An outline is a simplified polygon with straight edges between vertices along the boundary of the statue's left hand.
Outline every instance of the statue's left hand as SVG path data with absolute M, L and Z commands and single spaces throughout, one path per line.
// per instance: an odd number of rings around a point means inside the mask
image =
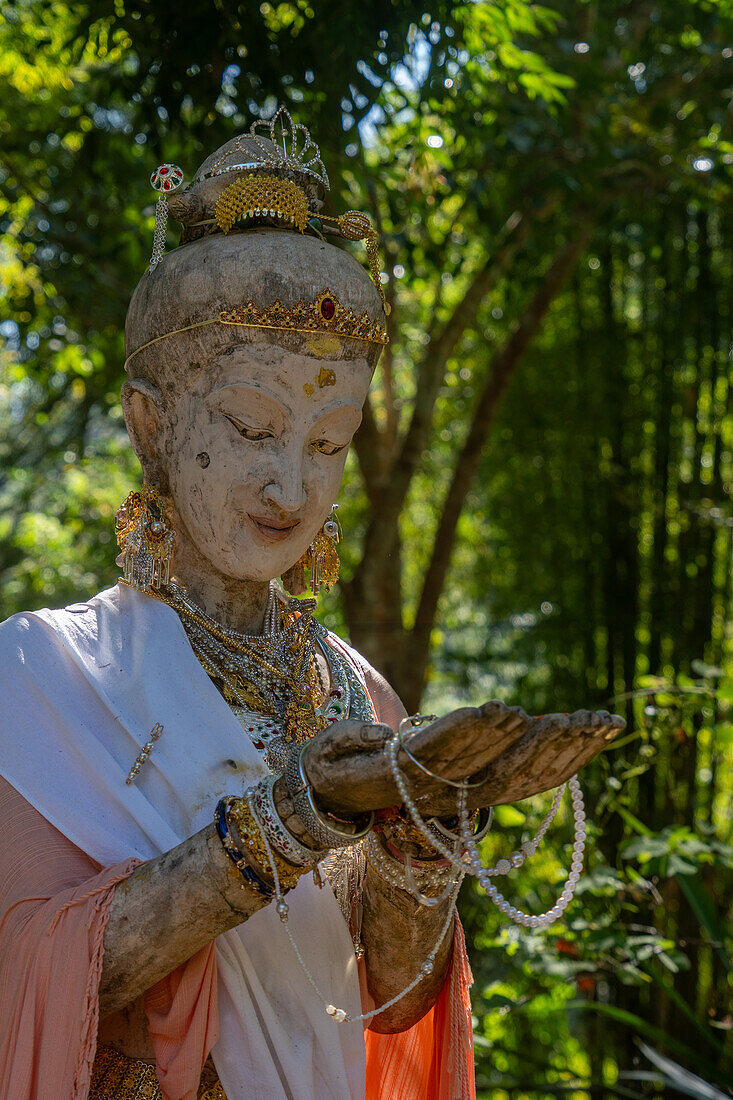
M 430 772 L 457 781 L 464 777 L 482 778 L 484 782 L 470 790 L 468 800 L 472 808 L 517 801 L 556 787 L 584 767 L 626 727 L 623 718 L 608 712 L 581 710 L 568 714 L 527 715 L 521 707 L 509 707 L 497 700 L 476 708 L 460 708 L 414 731 L 406 730 L 404 736 L 411 752 Z M 400 803 L 384 745 L 393 734 L 385 727 L 348 721 L 335 724 L 312 739 L 305 757 L 306 768 L 319 801 L 327 810 L 354 812 Z M 456 809 L 456 789 L 429 778 L 400 751 L 398 761 L 422 813 L 450 816 Z

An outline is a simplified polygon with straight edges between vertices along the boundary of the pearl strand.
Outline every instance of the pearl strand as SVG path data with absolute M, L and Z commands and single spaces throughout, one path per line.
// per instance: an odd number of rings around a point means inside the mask
M 401 864 L 384 850 L 376 836 L 372 831 L 364 841 L 364 853 L 367 860 L 379 876 L 390 885 L 409 893 L 423 906 L 433 908 L 447 900 L 454 890 L 457 880 L 450 868 L 442 868 L 433 870 L 408 866 L 407 857 L 405 863 Z M 430 888 L 440 890 L 438 895 L 427 894 L 420 892 Z
M 460 818 L 465 850 L 469 858 L 469 872 L 475 876 L 487 895 L 501 911 L 515 923 L 527 928 L 544 928 L 554 923 L 567 908 L 575 892 L 582 872 L 585 841 L 585 818 L 582 793 L 576 776 L 569 780 L 574 816 L 574 837 L 570 871 L 564 887 L 555 905 L 545 913 L 534 915 L 526 913 L 510 904 L 490 881 L 490 870 L 483 868 L 477 847 L 472 839 L 465 803 L 465 791 L 461 795 Z
M 269 841 L 256 812 L 251 788 L 247 793 L 247 800 L 254 819 L 258 826 L 267 855 L 273 880 L 276 903 L 276 910 L 284 926 L 286 934 L 305 977 L 324 1006 L 326 1013 L 339 1023 L 350 1022 L 364 1022 L 382 1013 L 400 1001 L 414 989 L 422 980 L 433 972 L 435 959 L 449 929 L 454 921 L 457 897 L 464 875 L 459 876 L 446 919 L 441 929 L 437 942 L 422 964 L 416 977 L 398 994 L 380 1006 L 368 1012 L 352 1016 L 343 1009 L 327 1002 L 303 958 L 288 923 L 289 907 L 283 896 L 277 867 Z
M 586 832 L 583 800 L 579 782 L 575 776 L 568 781 L 573 805 L 575 829 L 570 873 L 559 899 L 551 909 L 540 915 L 530 915 L 510 905 L 489 880 L 493 875 L 508 873 L 512 866 L 520 866 L 526 857 L 533 854 L 557 811 L 565 784 L 556 793 L 550 810 L 543 821 L 534 840 L 523 844 L 520 851 L 513 853 L 514 864 L 509 860 L 499 860 L 494 868 L 484 868 L 473 837 L 466 807 L 466 788 L 462 789 L 459 796 L 460 833 L 464 851 L 468 856 L 468 865 L 462 861 L 429 830 L 416 805 L 407 782 L 398 765 L 399 735 L 395 735 L 388 745 L 388 756 L 395 783 L 414 823 L 429 843 L 456 868 L 475 876 L 488 896 L 507 917 L 525 927 L 545 927 L 553 923 L 566 909 L 575 892 L 582 871 Z

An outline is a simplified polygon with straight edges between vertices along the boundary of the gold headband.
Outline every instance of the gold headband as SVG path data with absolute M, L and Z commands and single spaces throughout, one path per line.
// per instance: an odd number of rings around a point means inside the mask
M 223 310 L 216 316 L 157 336 L 133 351 L 125 360 L 125 370 L 136 355 L 159 342 L 170 337 L 214 324 L 333 335 L 342 338 L 360 340 L 384 345 L 390 342 L 387 333 L 378 322 L 372 321 L 366 310 L 359 316 L 352 310 L 342 305 L 336 296 L 327 288 L 307 304 L 300 300 L 293 306 L 285 306 L 278 298 L 268 307 L 259 307 L 251 300 L 231 310 Z

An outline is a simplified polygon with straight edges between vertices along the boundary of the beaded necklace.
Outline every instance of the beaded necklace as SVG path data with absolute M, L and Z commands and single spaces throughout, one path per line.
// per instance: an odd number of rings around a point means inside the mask
M 372 707 L 348 662 L 326 644 L 326 630 L 312 617 L 316 601 L 292 599 L 284 606 L 271 583 L 263 635 L 247 635 L 222 626 L 189 598 L 182 587 L 173 584 L 149 594 L 172 607 L 179 617 L 198 661 L 214 682 L 271 771 L 282 772 L 294 745 L 309 739 L 331 723 L 349 716 L 373 721 Z M 323 655 L 330 675 L 330 684 L 325 684 L 315 650 Z

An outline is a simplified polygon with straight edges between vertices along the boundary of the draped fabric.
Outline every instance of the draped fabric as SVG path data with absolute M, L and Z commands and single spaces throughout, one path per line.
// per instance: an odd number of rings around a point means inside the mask
M 439 997 L 432 1009 L 409 1030 L 393 1035 L 386 1035 L 371 1031 L 365 1033 L 366 1057 L 366 1100 L 385 1100 L 392 1097 L 401 1100 L 469 1100 L 475 1096 L 471 1012 L 469 993 L 472 977 L 467 958 L 461 924 L 456 920 L 454 932 L 453 957 L 449 974 Z
M 177 617 L 168 607 L 127 589 L 114 589 L 64 611 L 17 616 L 0 628 L 0 663 L 3 697 L 0 744 L 0 825 L 0 1057 L 4 1068 L 0 1100 L 85 1099 L 95 1049 L 104 928 L 114 887 L 138 861 L 154 857 L 207 824 L 216 798 L 241 791 L 264 773 L 264 764 L 194 658 Z M 463 952 L 437 1005 L 415 1028 L 398 1036 L 365 1040 L 360 1024 L 338 1025 L 327 1016 L 285 945 L 279 921 L 270 906 L 205 949 L 147 993 L 145 1005 L 165 1100 L 191 1100 L 210 1048 L 229 1100 L 261 1095 L 276 1100 L 358 1100 L 389 1096 L 410 1100 L 454 1100 L 438 1081 L 434 1064 L 447 1068 L 443 1038 L 451 1033 L 450 1016 L 468 988 Z M 332 894 L 304 878 L 290 897 L 292 928 L 326 996 L 355 1015 L 360 1011 L 358 975 L 347 929 Z M 400 712 L 394 693 L 345 646 L 373 694 L 380 719 L 392 722 Z M 162 722 L 165 731 L 134 787 L 125 787 L 126 773 L 155 722 Z M 398 1084 L 394 1073 L 401 1047 L 413 1066 L 431 1061 L 432 1078 L 416 1071 Z
M 131 858 L 102 870 L 52 826 L 0 778 L 0 930 L 0 1100 L 86 1098 L 96 1042 L 98 1015 L 98 988 L 102 964 L 102 940 L 114 884 L 124 879 L 139 861 Z

